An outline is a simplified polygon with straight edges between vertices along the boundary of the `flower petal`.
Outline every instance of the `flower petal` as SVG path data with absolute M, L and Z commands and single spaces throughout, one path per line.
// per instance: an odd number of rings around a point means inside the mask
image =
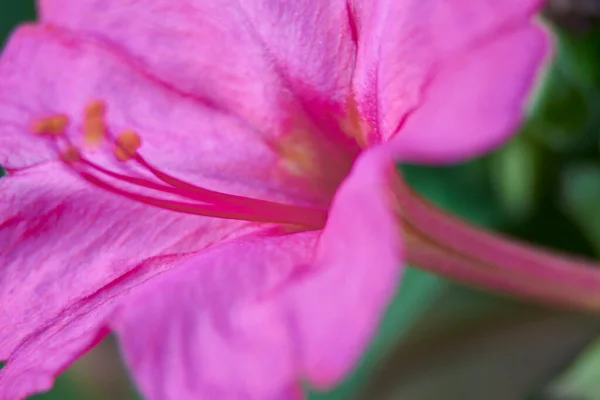
M 0 62 L 0 99 L 3 108 L 0 117 L 0 163 L 9 169 L 17 169 L 58 158 L 53 148 L 44 139 L 29 133 L 29 126 L 34 119 L 57 113 L 65 113 L 72 117 L 69 133 L 71 140 L 85 148 L 81 131 L 84 109 L 89 100 L 103 99 L 108 105 L 107 123 L 114 135 L 131 128 L 143 138 L 141 152 L 150 163 L 181 178 L 212 189 L 254 197 L 307 203 L 321 201 L 327 193 L 316 180 L 306 180 L 288 167 L 287 160 L 274 149 L 266 134 L 258 132 L 236 116 L 173 90 L 151 76 L 143 69 L 124 58 L 103 42 L 87 40 L 53 28 L 24 27 L 15 34 Z M 111 147 L 107 144 L 98 151 L 89 151 L 87 156 L 99 163 L 130 174 L 131 170 L 114 159 Z
M 512 35 L 514 31 L 532 24 L 531 16 L 543 3 L 539 0 L 479 1 L 461 0 L 408 0 L 404 1 L 384 0 L 356 0 L 353 9 L 357 21 L 359 42 L 354 84 L 359 110 L 372 126 L 379 140 L 387 140 L 395 134 L 411 113 L 430 102 L 435 102 L 437 108 L 442 102 L 432 98 L 437 84 L 444 85 L 433 80 L 438 75 L 450 75 L 444 69 L 455 65 L 464 58 L 476 59 L 475 54 L 469 54 L 481 47 L 487 56 L 491 53 L 484 48 L 494 44 L 494 39 Z M 538 47 L 530 48 L 531 42 L 521 43 L 515 42 L 512 57 L 520 58 L 508 66 L 513 68 L 505 75 L 500 68 L 493 68 L 493 73 L 501 74 L 503 78 L 493 82 L 480 82 L 483 74 L 479 72 L 477 81 L 473 78 L 460 82 L 461 86 L 484 86 L 487 97 L 507 96 L 520 106 L 523 101 L 514 94 L 507 94 L 505 76 L 512 74 L 518 81 L 512 85 L 521 89 L 529 79 L 539 60 L 539 42 L 534 44 Z M 469 120 L 472 114 L 464 115 L 466 108 L 471 107 L 475 116 L 481 104 L 485 104 L 486 97 L 469 98 L 463 97 L 442 103 L 444 115 L 455 115 L 455 120 L 441 122 L 451 126 L 457 121 Z M 425 110 L 423 120 L 437 120 Z M 487 130 L 497 131 L 493 121 Z M 487 132 L 476 132 L 480 136 L 488 136 Z M 420 135 L 428 135 L 421 130 Z
M 402 253 L 399 228 L 394 213 L 391 188 L 394 170 L 391 158 L 381 148 L 366 153 L 337 195 L 324 233 L 310 232 L 240 238 L 204 251 L 180 268 L 170 271 L 143 288 L 117 313 L 113 326 L 120 337 L 127 361 L 148 399 L 178 398 L 261 399 L 287 398 L 282 395 L 304 378 L 320 387 L 330 387 L 352 368 L 374 332 L 380 317 L 398 282 Z
M 182 266 L 157 279 L 133 296 L 116 316 L 112 325 L 120 338 L 125 357 L 147 399 L 280 399 L 296 381 L 295 377 L 297 344 L 291 340 L 285 316 L 278 303 L 270 300 L 293 275 L 297 269 L 311 261 L 314 245 L 320 233 L 315 231 L 295 234 L 241 238 L 205 251 Z
M 428 85 L 422 104 L 407 120 L 398 133 L 391 141 L 398 159 L 404 161 L 433 163 L 452 162 L 482 154 L 503 143 L 513 135 L 524 114 L 527 96 L 533 85 L 539 66 L 546 54 L 546 38 L 541 30 L 533 26 L 527 26 L 500 37 L 446 64 Z
M 27 74 L 31 69 L 31 61 L 35 52 L 37 43 L 21 39 L 24 29 L 19 29 L 13 35 L 13 39 L 8 41 L 0 59 L 0 105 L 1 109 L 0 118 L 0 163 L 4 168 L 15 169 L 47 162 L 57 156 L 47 140 L 32 140 L 33 135 L 30 128 L 33 118 L 45 117 L 46 110 L 42 107 L 37 110 L 29 104 L 34 93 L 39 93 L 41 88 L 47 86 L 41 82 L 37 82 Z M 36 115 L 35 111 L 42 113 L 42 115 Z M 29 86 L 30 79 L 34 85 Z
M 125 200 L 92 188 L 68 174 L 57 164 L 49 164 L 11 173 L 0 180 L 0 313 L 2 324 L 0 331 L 0 359 L 8 362 L 0 373 L 0 398 L 21 398 L 28 394 L 49 388 L 53 377 L 104 334 L 106 317 L 114 305 L 132 288 L 179 263 L 201 249 L 254 228 L 243 223 L 211 219 L 168 212 Z
M 303 338 L 302 366 L 304 374 L 311 383 L 320 388 L 327 388 L 338 382 L 354 366 L 376 330 L 380 318 L 398 285 L 403 265 L 403 250 L 400 227 L 396 210 L 394 189 L 395 171 L 394 164 L 386 148 L 374 148 L 362 154 L 350 175 L 338 190 L 325 229 L 318 246 L 314 270 L 306 273 L 303 279 L 285 294 L 292 310 L 294 328 L 297 336 Z
M 209 102 L 219 109 L 238 115 L 250 126 L 262 133 L 279 134 L 291 129 L 311 129 L 336 140 L 343 140 L 337 119 L 350 94 L 350 85 L 355 53 L 355 43 L 352 39 L 352 23 L 349 19 L 345 0 L 298 0 L 292 1 L 268 0 L 186 0 L 174 2 L 170 0 L 125 1 L 119 0 L 40 0 L 41 21 L 75 31 L 82 38 L 98 38 L 138 64 L 151 75 L 173 88 L 196 99 Z

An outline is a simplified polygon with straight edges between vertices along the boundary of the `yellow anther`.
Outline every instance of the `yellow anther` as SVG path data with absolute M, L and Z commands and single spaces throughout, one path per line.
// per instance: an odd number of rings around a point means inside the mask
M 103 101 L 99 100 L 95 100 L 89 103 L 88 103 L 85 109 L 85 119 L 103 119 L 105 115 L 106 111 L 106 105 Z
M 84 127 L 83 127 L 86 143 L 92 146 L 97 146 L 106 136 L 106 127 L 105 123 L 102 119 L 96 118 L 89 118 L 84 121 Z
M 32 125 L 31 129 L 35 134 L 46 135 L 60 135 L 64 134 L 65 129 L 69 123 L 69 119 L 66 115 L 60 114 L 55 115 L 35 120 Z
M 141 145 L 141 138 L 132 130 L 126 130 L 119 135 L 116 140 L 116 146 L 114 151 L 116 158 L 120 161 L 126 161 L 134 156 Z
M 84 112 L 84 123 L 83 132 L 87 144 L 93 147 L 97 147 L 106 136 L 107 130 L 105 121 L 106 107 L 105 102 L 97 100 L 89 103 L 87 105 Z

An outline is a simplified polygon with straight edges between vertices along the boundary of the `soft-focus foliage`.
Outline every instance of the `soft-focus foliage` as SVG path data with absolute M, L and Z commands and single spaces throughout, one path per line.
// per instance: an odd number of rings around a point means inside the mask
M 338 388 L 329 393 L 311 393 L 312 400 L 375 399 L 443 399 L 452 400 L 526 398 L 546 400 L 563 398 L 589 400 L 600 399 L 600 351 L 594 342 L 600 331 L 599 323 L 592 317 L 531 307 L 458 287 L 424 272 L 409 270 L 377 336 L 358 369 Z M 496 154 L 458 166 L 442 168 L 402 167 L 410 183 L 434 202 L 479 224 L 499 229 L 525 239 L 590 256 L 600 257 L 600 66 L 600 22 L 584 15 L 569 17 L 569 24 L 554 27 L 559 43 L 559 52 L 531 108 L 531 114 L 519 137 Z M 50 393 L 32 397 L 47 400 L 100 399 L 131 392 L 115 363 L 114 348 L 107 345 L 70 368 L 58 381 Z M 33 6 L 25 1 L 0 3 L 0 35 L 4 35 L 19 21 L 33 18 Z M 110 394 L 100 371 L 113 377 L 108 382 L 123 389 Z M 563 0 L 565 4 L 583 3 L 577 0 Z M 550 17 L 563 22 L 563 15 Z

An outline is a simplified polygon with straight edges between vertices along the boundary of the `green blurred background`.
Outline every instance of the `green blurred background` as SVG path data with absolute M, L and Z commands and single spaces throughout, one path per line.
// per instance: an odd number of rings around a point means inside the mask
M 373 399 L 437 400 L 505 400 L 515 399 L 548 400 L 600 400 L 600 318 L 558 310 L 544 309 L 464 288 L 418 270 L 410 269 L 374 341 L 356 371 L 337 389 L 329 393 L 309 393 L 312 400 Z M 556 36 L 556 56 L 548 68 L 545 80 L 532 98 L 529 115 L 518 136 L 502 149 L 484 158 L 447 168 L 402 167 L 407 178 L 415 188 L 441 206 L 478 224 L 530 241 L 596 258 L 600 257 L 600 145 L 600 0 L 554 0 L 549 2 L 542 18 Z M 31 398 L 49 400 L 91 399 L 138 399 L 121 363 L 113 338 L 108 338 L 59 377 L 52 391 Z M 35 20 L 33 0 L 0 0 L 0 39 L 4 39 L 17 23 Z

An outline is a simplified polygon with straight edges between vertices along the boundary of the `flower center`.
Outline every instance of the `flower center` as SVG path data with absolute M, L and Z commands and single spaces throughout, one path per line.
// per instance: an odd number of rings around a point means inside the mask
M 83 131 L 86 146 L 97 147 L 108 139 L 114 157 L 119 162 L 135 163 L 140 170 L 149 173 L 145 175 L 125 174 L 104 167 L 85 157 L 83 152 L 70 140 L 66 133 L 70 123 L 70 118 L 62 113 L 35 120 L 31 127 L 32 132 L 52 140 L 65 166 L 89 183 L 109 192 L 134 201 L 176 212 L 220 218 L 294 225 L 308 229 L 322 229 L 327 217 L 327 210 L 321 208 L 301 206 L 270 201 L 214 191 L 188 182 L 171 175 L 148 162 L 138 151 L 142 144 L 140 136 L 134 130 L 126 130 L 116 136 L 111 133 L 105 121 L 106 107 L 102 101 L 95 101 L 88 104 L 84 112 Z

